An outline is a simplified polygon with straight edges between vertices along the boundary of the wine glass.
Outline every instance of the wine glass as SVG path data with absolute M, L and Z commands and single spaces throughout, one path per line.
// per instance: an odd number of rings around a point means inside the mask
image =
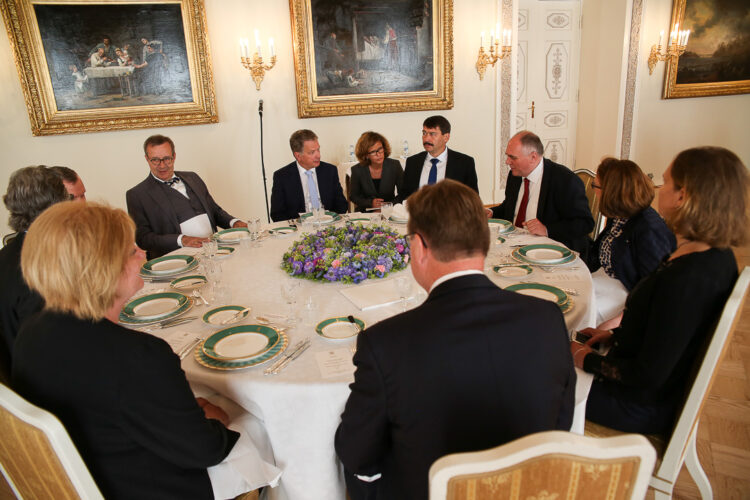
M 402 312 L 405 312 L 406 310 L 407 301 L 410 297 L 412 289 L 412 281 L 411 277 L 401 276 L 402 277 L 397 277 L 394 281 L 395 288 L 400 297 L 402 304 Z
M 393 204 L 390 202 L 383 202 L 381 205 L 381 213 L 386 222 L 389 220 L 393 212 Z

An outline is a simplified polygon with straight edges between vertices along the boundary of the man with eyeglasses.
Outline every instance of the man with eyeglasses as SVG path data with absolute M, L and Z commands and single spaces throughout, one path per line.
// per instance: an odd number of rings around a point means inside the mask
M 403 185 L 403 192 L 400 197 L 405 199 L 424 185 L 431 185 L 444 179 L 452 179 L 460 182 L 478 192 L 477 176 L 473 157 L 447 148 L 447 144 L 450 138 L 451 126 L 448 120 L 439 114 L 428 118 L 423 122 L 422 135 L 422 140 L 425 151 L 407 158 L 405 166 Z
M 521 131 L 511 138 L 506 148 L 506 164 L 511 168 L 506 182 L 505 199 L 501 204 L 487 211 L 486 215 L 511 221 L 518 227 L 524 227 L 532 234 L 546 236 L 560 242 L 585 256 L 589 245 L 587 234 L 593 230 L 594 221 L 590 211 L 583 183 L 570 169 L 543 157 L 544 148 L 540 139 L 536 134 L 528 131 Z
M 127 208 L 136 225 L 136 244 L 146 251 L 149 259 L 161 256 L 180 247 L 199 247 L 220 227 L 224 228 L 237 227 L 248 227 L 245 222 L 233 217 L 225 211 L 213 200 L 205 184 L 197 174 L 187 171 L 174 171 L 176 156 L 174 144 L 170 138 L 162 135 L 153 135 L 144 142 L 145 157 L 150 169 L 148 178 L 126 192 Z
M 408 499 L 428 499 L 428 468 L 436 459 L 447 454 L 491 448 L 532 433 L 549 430 L 569 430 L 572 423 L 576 377 L 562 312 L 554 303 L 500 289 L 482 272 L 489 245 L 489 231 L 481 200 L 475 192 L 456 181 L 446 180 L 420 189 L 408 199 L 410 217 L 407 226 L 413 277 L 430 294 L 422 305 L 378 323 L 357 335 L 354 381 L 335 438 L 335 449 L 344 466 L 348 492 L 352 500 L 367 498 Z

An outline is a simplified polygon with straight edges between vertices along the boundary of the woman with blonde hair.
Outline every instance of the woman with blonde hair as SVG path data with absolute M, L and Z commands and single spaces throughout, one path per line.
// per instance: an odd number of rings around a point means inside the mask
M 401 190 L 403 175 L 403 170 L 399 161 L 389 158 L 391 151 L 390 145 L 386 138 L 375 132 L 369 131 L 362 134 L 356 144 L 355 151 L 359 163 L 352 167 L 350 199 L 356 205 L 356 211 L 364 211 L 368 208 L 379 208 L 383 202 L 395 202 L 397 195 L 396 189 Z
M 45 300 L 44 310 L 24 323 L 16 341 L 12 377 L 14 388 L 29 401 L 55 414 L 66 428 L 103 495 L 108 498 L 213 498 L 212 488 L 206 468 L 223 461 L 240 435 L 225 428 L 228 419 L 223 410 L 193 396 L 177 357 L 166 342 L 151 335 L 127 329 L 117 324 L 120 309 L 143 284 L 138 272 L 144 260 L 144 252 L 135 246 L 133 222 L 124 211 L 97 204 L 68 201 L 53 206 L 40 215 L 30 226 L 21 255 L 21 265 L 25 279 Z
M 608 157 L 603 160 L 597 169 L 594 187 L 600 200 L 600 211 L 607 219 L 607 224 L 588 251 L 587 264 L 592 274 L 597 312 L 597 324 L 615 318 L 619 320 L 628 292 L 644 277 L 654 271 L 662 260 L 675 250 L 675 238 L 660 215 L 650 206 L 655 196 L 653 184 L 635 162 Z
M 679 153 L 664 174 L 664 183 L 659 195 L 659 210 L 676 236 L 676 249 L 657 270 L 640 281 L 629 294 L 620 326 L 614 330 L 584 329 L 592 337 L 584 344 L 571 342 L 571 350 L 576 366 L 596 375 L 587 403 L 587 419 L 627 432 L 652 433 L 667 432 L 672 426 L 689 384 L 691 370 L 719 316 L 738 276 L 737 264 L 730 246 L 745 244 L 750 232 L 750 175 L 735 153 L 719 147 L 700 147 Z M 604 357 L 591 349 L 594 344 L 612 345 L 610 352 Z

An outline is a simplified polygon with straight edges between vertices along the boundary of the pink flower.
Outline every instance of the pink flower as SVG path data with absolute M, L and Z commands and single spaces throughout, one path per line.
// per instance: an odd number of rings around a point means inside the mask
M 403 252 L 404 248 L 405 247 L 401 244 L 396 244 L 395 246 L 396 250 L 400 253 Z
M 340 267 L 341 263 L 339 259 L 336 259 L 332 261 L 331 265 L 333 268 L 337 268 Z
M 381 272 L 381 273 L 385 273 L 385 266 L 383 265 L 376 265 L 374 269 Z

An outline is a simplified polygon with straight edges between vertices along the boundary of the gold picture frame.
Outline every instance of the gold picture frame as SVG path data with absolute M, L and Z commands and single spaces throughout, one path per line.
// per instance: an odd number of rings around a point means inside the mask
M 736 9 L 729 9 L 726 3 L 721 9 L 715 0 L 697 2 L 693 0 L 674 0 L 671 27 L 679 23 L 679 30 L 690 29 L 691 33 L 685 53 L 679 57 L 671 57 L 667 59 L 667 69 L 663 94 L 664 99 L 728 95 L 750 93 L 750 78 L 745 78 L 750 72 L 750 68 L 743 64 L 739 79 L 735 78 L 738 65 L 727 59 L 732 56 L 716 55 L 720 49 L 727 53 L 726 47 L 746 34 L 737 23 L 741 21 L 743 16 L 737 14 Z M 750 4 L 745 0 L 730 0 L 730 4 L 734 3 L 736 8 L 746 10 L 745 19 L 750 12 Z M 747 62 L 748 58 L 747 50 L 736 54 Z M 721 30 L 722 40 L 716 36 L 717 28 Z M 704 24 L 709 21 L 713 24 L 709 27 Z
M 160 0 L 149 2 L 141 0 L 0 0 L 0 7 L 12 48 L 29 116 L 32 134 L 36 136 L 214 123 L 218 122 L 218 118 L 203 0 Z
M 342 4 L 335 0 L 290 0 L 290 6 L 298 114 L 302 118 L 444 109 L 453 108 L 453 0 L 430 0 L 419 2 L 394 0 L 385 4 L 363 0 Z

